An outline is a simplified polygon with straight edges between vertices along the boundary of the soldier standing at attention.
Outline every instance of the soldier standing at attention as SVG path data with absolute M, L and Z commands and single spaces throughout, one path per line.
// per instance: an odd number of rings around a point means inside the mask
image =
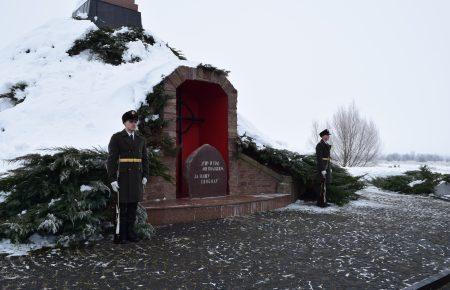
M 327 199 L 327 192 L 330 186 L 331 180 L 331 171 L 332 173 L 331 164 L 331 158 L 330 156 L 331 146 L 328 142 L 330 137 L 330 133 L 328 129 L 326 129 L 319 133 L 321 140 L 316 146 L 317 171 L 318 175 L 319 187 L 318 193 L 319 192 L 317 203 L 318 207 L 325 207 L 329 206 Z
M 122 131 L 116 132 L 111 138 L 108 147 L 107 172 L 112 188 L 118 195 L 117 201 L 119 204 L 118 209 L 120 209 L 120 219 L 115 223 L 119 223 L 119 234 L 115 236 L 114 243 L 127 243 L 127 241 L 135 242 L 139 240 L 133 228 L 136 218 L 137 203 L 143 200 L 143 189 L 149 177 L 149 164 L 145 138 L 137 130 L 138 115 L 136 111 L 132 110 L 123 114 L 122 121 L 125 127 Z

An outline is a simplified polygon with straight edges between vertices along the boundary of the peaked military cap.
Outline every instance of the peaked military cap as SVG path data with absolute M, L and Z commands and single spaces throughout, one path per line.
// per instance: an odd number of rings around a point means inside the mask
M 323 130 L 323 131 L 319 133 L 320 137 L 323 137 L 325 135 L 331 135 L 328 129 L 327 129 Z
M 128 120 L 138 120 L 138 113 L 134 110 L 130 110 L 132 111 L 125 112 L 122 116 L 122 122 L 124 123 Z

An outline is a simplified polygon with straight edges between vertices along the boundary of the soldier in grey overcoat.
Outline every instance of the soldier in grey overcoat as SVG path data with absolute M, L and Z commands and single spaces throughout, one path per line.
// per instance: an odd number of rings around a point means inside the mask
M 148 153 L 146 145 L 146 139 L 137 130 L 138 115 L 136 111 L 132 110 L 123 114 L 122 121 L 125 127 L 122 131 L 116 132 L 111 138 L 108 147 L 107 172 L 112 188 L 118 195 L 118 200 L 120 211 L 120 232 L 118 236 L 115 240 L 116 243 L 126 243 L 127 241 L 138 241 L 137 235 L 134 233 L 133 228 L 136 218 L 137 203 L 143 200 L 143 191 L 149 177 L 149 168 Z

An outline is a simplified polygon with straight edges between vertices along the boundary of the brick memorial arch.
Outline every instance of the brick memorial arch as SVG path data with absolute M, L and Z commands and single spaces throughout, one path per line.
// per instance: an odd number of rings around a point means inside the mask
M 238 215 L 267 210 L 283 206 L 293 201 L 291 177 L 280 175 L 237 151 L 237 91 L 224 74 L 202 67 L 193 68 L 185 66 L 181 66 L 163 80 L 165 92 L 169 97 L 164 110 L 164 119 L 168 121 L 168 126 L 163 130 L 180 145 L 180 153 L 176 156 L 162 156 L 162 163 L 168 167 L 168 172 L 175 182 L 171 183 L 166 181 L 161 177 L 152 177 L 146 187 L 143 204 L 147 209 L 150 223 L 155 225 L 171 223 L 185 222 Z M 223 173 L 222 178 L 226 183 L 226 191 L 216 192 L 202 192 L 201 196 L 206 198 L 196 198 L 190 194 L 186 172 L 186 162 L 192 153 L 206 144 L 211 145 L 223 158 Z M 205 162 L 209 161 L 206 157 Z
M 237 150 L 236 146 L 237 130 L 237 91 L 225 76 L 200 68 L 194 68 L 181 66 L 163 80 L 165 91 L 169 98 L 164 113 L 164 119 L 170 123 L 163 131 L 179 143 L 180 136 L 179 119 L 179 105 L 180 100 L 189 106 L 182 106 L 182 117 L 187 119 L 192 116 L 190 109 L 194 114 L 193 118 L 204 119 L 200 125 L 187 121 L 181 123 L 183 132 L 190 125 L 190 130 L 181 136 L 182 140 L 181 156 L 164 156 L 162 160 L 169 169 L 169 173 L 178 184 L 171 184 L 158 177 L 154 183 L 146 188 L 147 198 L 152 199 L 175 199 L 179 197 L 186 197 L 186 187 L 183 188 L 183 164 L 179 162 L 184 163 L 189 154 L 202 145 L 206 143 L 216 147 L 221 153 L 226 162 L 228 169 L 228 193 L 233 194 L 237 192 Z

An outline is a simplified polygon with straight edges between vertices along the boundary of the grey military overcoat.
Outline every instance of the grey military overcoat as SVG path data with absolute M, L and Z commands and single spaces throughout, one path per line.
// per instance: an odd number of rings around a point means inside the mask
M 118 181 L 119 187 L 119 201 L 125 203 L 138 202 L 143 200 L 143 186 L 142 181 L 143 177 L 149 178 L 149 164 L 145 138 L 137 131 L 134 132 L 134 140 L 131 139 L 125 129 L 112 135 L 108 147 L 107 171 L 110 182 Z M 143 162 L 119 162 L 119 159 L 141 159 Z

